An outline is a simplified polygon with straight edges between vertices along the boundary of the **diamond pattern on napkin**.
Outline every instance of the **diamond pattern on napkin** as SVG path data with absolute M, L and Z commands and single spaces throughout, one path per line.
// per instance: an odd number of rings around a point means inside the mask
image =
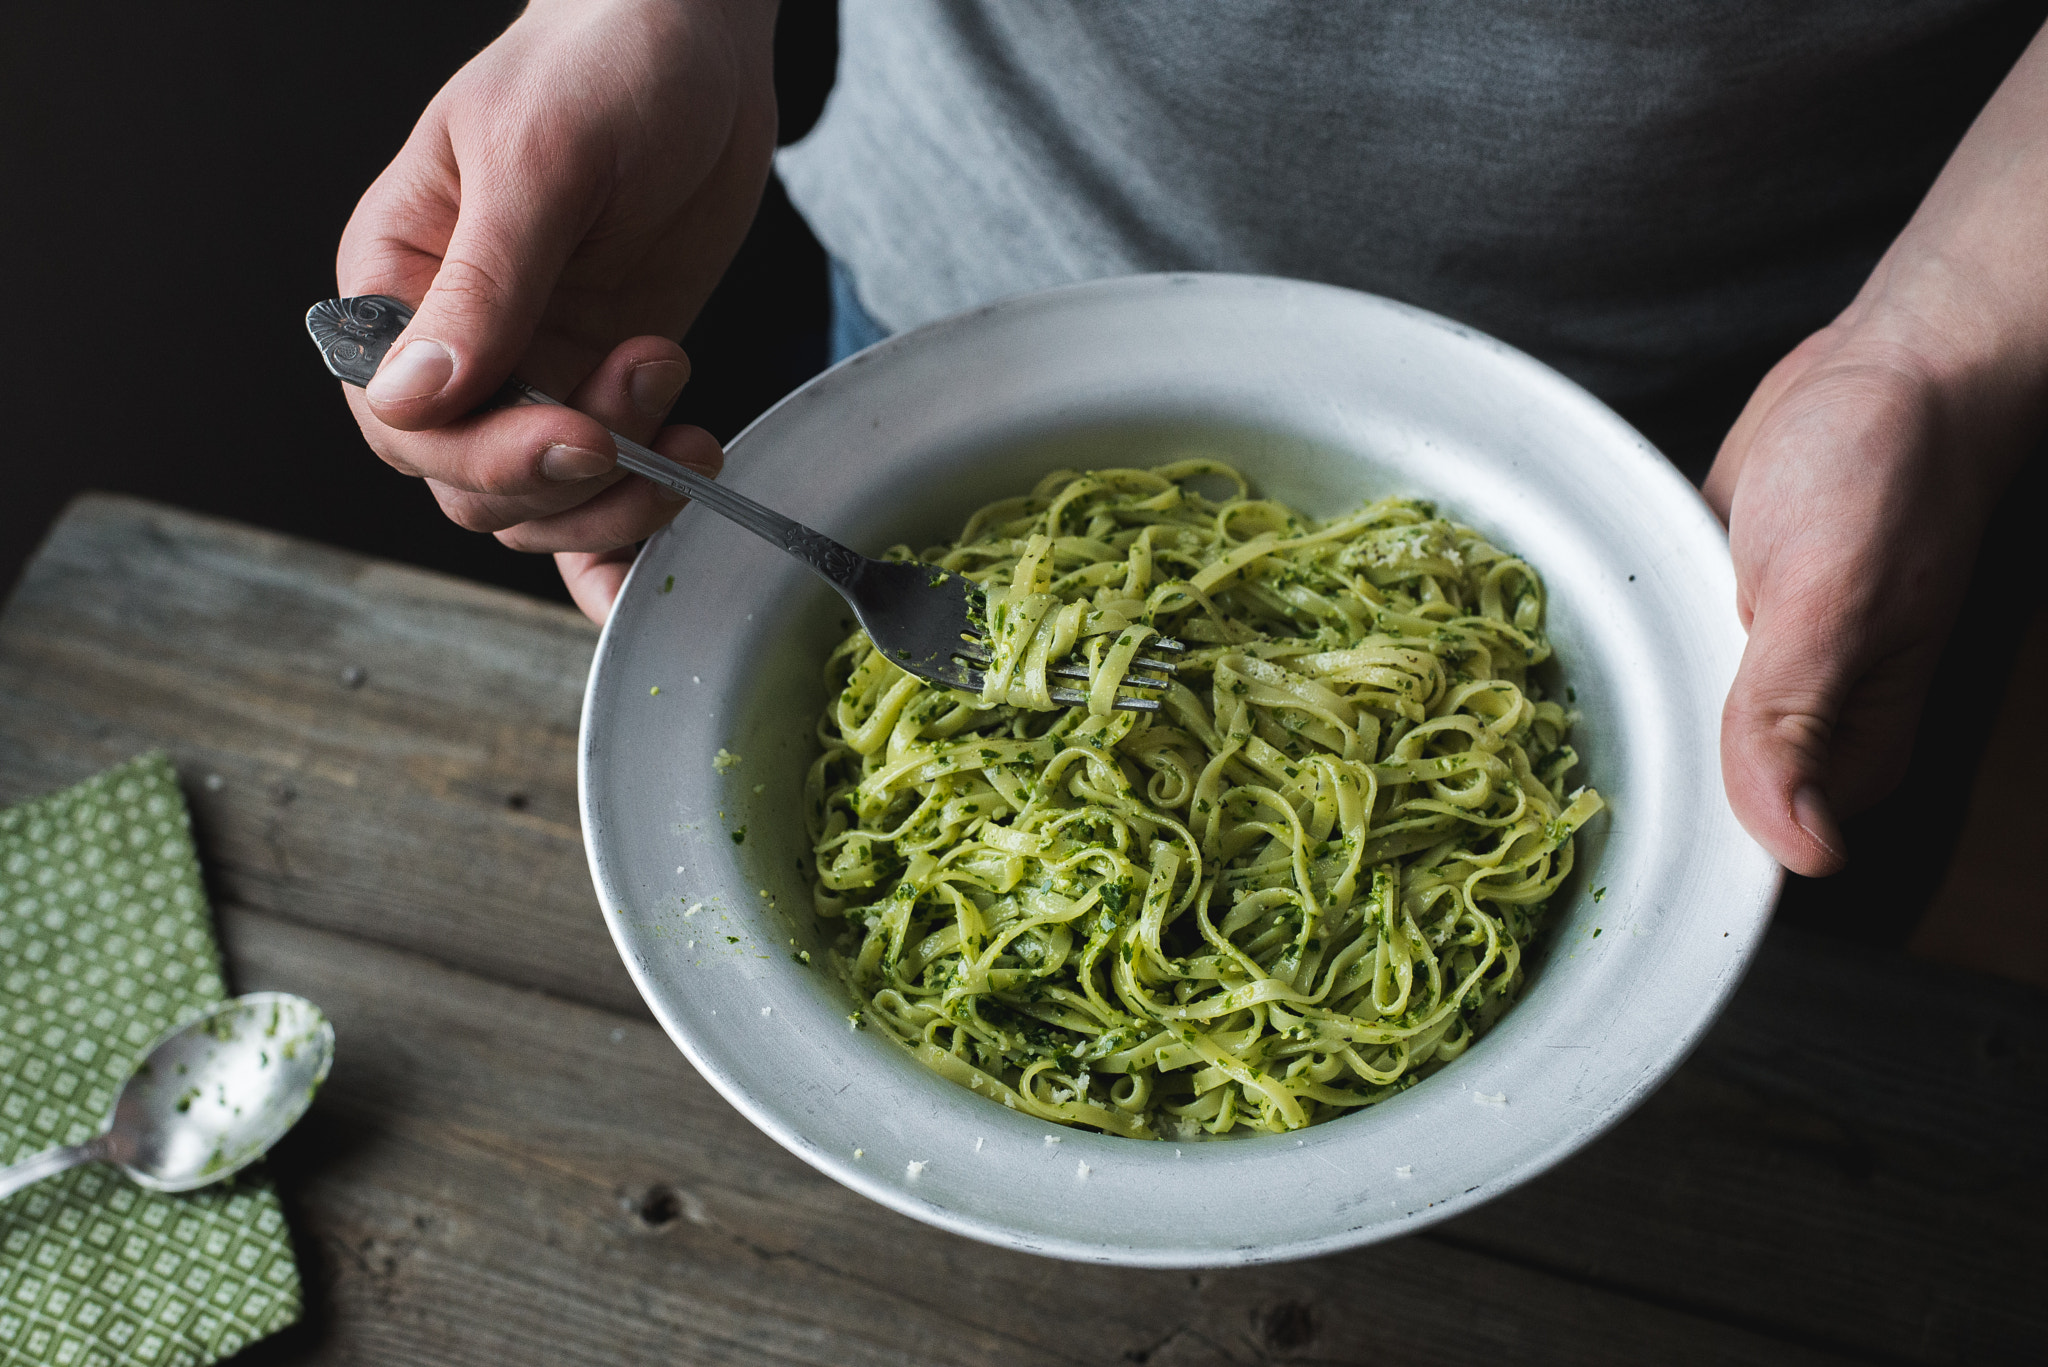
M 83 1142 L 101 1127 L 120 1085 L 152 1040 L 224 999 L 225 993 L 185 807 L 168 759 L 160 754 L 142 757 L 59 794 L 0 812 L 0 1162 L 14 1162 L 54 1145 Z M 249 1175 L 183 1196 L 144 1192 L 109 1167 L 90 1164 L 0 1201 L 0 1366 L 112 1367 L 133 1362 L 159 1367 L 201 1367 L 293 1322 L 300 1313 L 300 1285 L 278 1199 L 265 1180 Z

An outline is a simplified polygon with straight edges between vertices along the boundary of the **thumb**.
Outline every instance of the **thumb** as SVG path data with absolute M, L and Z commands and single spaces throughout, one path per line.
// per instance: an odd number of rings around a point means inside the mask
M 487 167 L 463 176 L 457 221 L 416 314 L 366 388 L 366 398 L 381 423 L 406 431 L 439 427 L 470 412 L 497 390 L 526 352 L 555 285 L 586 228 L 586 197 L 565 186 L 538 185 Z
M 1846 846 L 1826 789 L 1838 721 L 1852 680 L 1847 633 L 1796 602 L 1762 605 L 1750 625 L 1750 637 L 1722 713 L 1721 756 L 1725 789 L 1738 819 L 1765 848 L 1792 872 L 1815 877 L 1834 873 L 1846 864 Z

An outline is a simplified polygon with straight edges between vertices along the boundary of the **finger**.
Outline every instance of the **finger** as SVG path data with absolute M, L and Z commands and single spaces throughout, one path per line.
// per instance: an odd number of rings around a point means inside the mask
M 467 530 L 497 535 L 525 524 L 544 520 L 588 503 L 601 496 L 612 486 L 630 478 L 625 471 L 615 471 L 605 476 L 575 482 L 573 496 L 566 493 L 557 496 L 556 506 L 545 506 L 546 501 L 541 496 L 508 498 L 460 490 L 432 478 L 426 482 L 437 503 L 448 519 Z
M 410 303 L 423 299 L 430 290 L 458 216 L 461 195 L 457 169 L 448 149 L 448 131 L 430 107 L 398 156 L 367 189 L 344 227 L 335 262 L 339 293 L 344 297 L 378 292 Z
M 596 551 L 643 540 L 673 519 L 684 501 L 664 487 L 634 475 L 622 479 L 582 505 L 550 517 L 531 520 L 498 532 L 498 540 L 515 549 L 526 551 Z M 709 433 L 694 427 L 676 426 L 662 430 L 650 444 L 656 452 L 710 477 L 722 467 L 723 453 Z
M 565 400 L 569 405 L 590 415 L 612 431 L 645 444 L 659 432 L 691 374 L 690 362 L 680 345 L 666 338 L 643 335 L 619 344 Z
M 387 426 L 412 431 L 438 427 L 461 417 L 484 401 L 507 378 L 531 341 L 540 316 L 570 255 L 587 230 L 597 201 L 562 158 L 551 159 L 533 137 L 518 137 L 461 166 L 444 129 L 437 149 L 450 183 L 460 187 L 456 218 L 426 294 L 365 392 L 370 410 Z M 389 293 L 406 286 L 407 280 L 378 278 L 374 271 L 362 279 L 343 282 L 349 293 Z M 362 252 L 368 261 L 389 260 L 389 253 Z
M 1812 877 L 1839 870 L 1849 856 L 1837 818 L 1855 814 L 1892 790 L 1904 773 L 1944 633 L 1924 633 L 1873 658 L 1866 608 L 1818 586 L 1820 578 L 1792 573 L 1784 581 L 1797 587 L 1760 603 L 1740 667 L 1724 707 L 1722 737 L 1724 781 L 1732 807 L 1747 829 L 1789 869 Z
M 1721 751 L 1724 784 L 1732 809 L 1747 830 L 1786 868 L 1809 877 L 1837 872 L 1846 862 L 1846 847 L 1825 787 L 1844 678 L 1840 669 L 1827 669 L 1829 649 L 1795 624 L 1775 632 L 1776 620 L 1757 620 L 1722 712 Z
M 472 530 L 493 531 L 533 517 L 549 515 L 588 499 L 616 477 L 616 447 L 602 425 L 586 415 L 554 406 L 526 405 L 478 415 L 429 432 L 401 432 L 384 426 L 370 413 L 359 392 L 351 389 L 347 397 L 361 418 L 365 439 L 383 460 L 404 473 L 429 480 L 451 517 Z
M 431 432 L 407 433 L 385 428 L 371 416 L 364 426 L 374 448 L 397 468 L 429 479 L 437 500 L 453 521 L 472 530 L 495 532 L 572 508 L 592 498 L 619 479 L 608 427 L 636 440 L 652 436 L 689 377 L 688 359 L 673 340 L 648 336 L 621 342 L 570 397 L 572 406 L 594 410 L 596 417 L 542 405 L 527 405 L 465 420 Z
M 560 552 L 555 555 L 556 564 L 574 603 L 591 620 L 599 625 L 604 625 L 636 554 L 635 548 L 630 545 L 603 552 Z
M 567 404 L 595 418 L 614 434 L 645 443 L 653 440 L 689 377 L 690 365 L 680 346 L 667 338 L 644 336 L 620 344 L 569 396 Z M 460 523 L 500 531 L 582 505 L 620 480 L 610 461 L 558 450 L 543 455 L 543 473 L 552 479 L 561 476 L 545 462 L 551 457 L 568 457 L 563 466 L 571 472 L 602 464 L 593 476 L 545 490 L 508 497 L 492 495 L 460 495 L 442 498 L 443 507 Z M 658 490 L 654 497 L 628 497 L 598 510 L 576 527 L 557 527 L 540 532 L 543 537 L 566 535 L 585 539 L 609 535 L 621 525 L 632 528 L 636 541 L 673 516 L 674 496 Z M 692 439 L 678 447 L 693 465 L 722 461 L 722 453 L 708 452 Z

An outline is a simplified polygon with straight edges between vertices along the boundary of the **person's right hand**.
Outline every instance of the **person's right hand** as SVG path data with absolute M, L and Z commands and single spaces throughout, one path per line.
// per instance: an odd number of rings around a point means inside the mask
M 710 474 L 723 457 L 707 432 L 660 425 L 690 373 L 679 339 L 736 251 L 757 206 L 775 143 L 771 0 L 535 0 L 499 39 L 462 69 L 431 102 L 401 152 L 365 194 L 342 237 L 337 268 L 342 295 L 391 294 L 418 311 L 367 390 L 344 389 L 370 446 L 396 469 L 424 478 L 451 519 L 521 550 L 555 552 L 572 595 L 589 616 L 604 620 L 634 544 L 675 516 L 676 497 L 617 470 L 607 427 Z M 572 407 L 523 406 L 467 417 L 513 373 Z

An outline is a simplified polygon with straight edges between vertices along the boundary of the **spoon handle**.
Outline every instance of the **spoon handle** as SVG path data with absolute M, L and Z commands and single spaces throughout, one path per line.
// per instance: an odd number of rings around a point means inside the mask
M 106 1142 L 104 1134 L 80 1145 L 56 1147 L 0 1170 L 0 1201 L 5 1199 L 21 1189 L 86 1162 L 102 1159 L 106 1156 Z

